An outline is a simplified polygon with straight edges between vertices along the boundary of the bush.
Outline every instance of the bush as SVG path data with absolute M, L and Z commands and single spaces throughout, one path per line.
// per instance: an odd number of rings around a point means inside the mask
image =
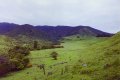
M 48 49 L 48 47 L 46 46 L 42 46 L 41 50 L 42 49 Z
M 26 47 L 15 46 L 15 47 L 9 50 L 8 53 L 1 55 L 0 56 L 0 76 L 4 75 L 11 71 L 15 71 L 23 69 L 27 67 L 30 62 L 28 57 L 27 59 L 27 55 L 31 53 L 30 52 L 29 49 L 25 48 Z
M 34 49 L 37 49 L 38 47 L 38 41 L 34 41 Z
M 10 71 L 9 62 L 9 58 L 5 55 L 0 55 L 0 76 L 2 76 L 9 72 Z
M 53 52 L 50 54 L 53 59 L 56 60 L 57 60 L 58 54 L 57 52 Z
M 63 46 L 59 45 L 53 45 L 52 48 L 65 48 Z
M 19 53 L 25 55 L 25 56 L 30 54 L 30 53 L 29 49 L 25 47 L 15 46 L 14 48 L 9 50 L 8 53 L 9 54 L 14 54 Z
M 77 36 L 77 38 L 80 38 L 80 36 Z
M 42 46 L 41 50 L 42 49 L 52 49 L 54 47 L 51 45 L 47 45 L 45 46 L 46 45 Z
M 29 62 L 30 64 L 30 62 L 29 58 L 24 58 L 23 61 L 25 66 L 29 65 L 28 64 Z
M 30 62 L 28 58 L 25 57 L 29 54 L 30 54 L 30 53 L 29 49 L 25 48 L 26 47 L 15 46 L 14 48 L 9 50 L 8 53 L 10 60 L 10 64 L 12 72 L 13 71 L 24 69 L 28 64 Z
M 25 68 L 25 66 L 22 59 L 12 58 L 14 59 L 10 59 L 10 63 L 11 71 L 15 71 L 20 70 Z

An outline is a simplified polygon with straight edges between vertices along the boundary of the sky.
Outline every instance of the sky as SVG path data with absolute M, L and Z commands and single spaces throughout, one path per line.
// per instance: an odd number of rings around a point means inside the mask
M 116 33 L 116 32 L 120 31 L 120 0 L 0 0 L 0 22 L 7 22 L 19 24 L 23 24 L 40 25 L 50 25 L 54 26 L 59 25 L 78 26 L 79 25 L 90 26 L 97 29 L 101 29 L 100 30 L 112 33 Z

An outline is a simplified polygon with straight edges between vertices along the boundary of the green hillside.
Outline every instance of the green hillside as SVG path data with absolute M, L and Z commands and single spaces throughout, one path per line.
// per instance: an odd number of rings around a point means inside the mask
M 82 38 L 75 35 L 74 36 L 66 37 L 61 41 L 62 43 L 61 45 L 65 47 L 63 48 L 47 49 L 43 50 L 39 50 L 31 51 L 31 53 L 29 56 L 30 61 L 32 65 L 32 67 L 19 71 L 13 73 L 13 72 L 9 74 L 4 77 L 0 78 L 0 80 L 42 80 L 119 80 L 120 78 L 120 33 L 117 33 L 117 34 L 110 38 L 99 38 L 91 37 L 93 38 L 88 37 Z M 58 55 L 57 60 L 55 60 L 50 56 L 52 52 L 54 52 L 58 53 Z M 42 65 L 45 65 L 44 69 L 40 69 L 41 64 Z
M 80 59 L 78 63 L 75 65 L 79 65 L 77 64 L 82 65 L 84 63 L 88 65 L 89 66 L 85 67 L 74 66 L 73 72 L 77 74 L 80 73 L 80 76 L 89 76 L 87 77 L 91 79 L 90 80 L 119 80 L 120 78 L 120 33 L 117 33 L 117 34 L 112 37 L 113 38 L 107 39 L 108 40 L 101 42 L 96 43 L 98 44 L 93 45 L 90 47 L 85 51 L 84 50 L 84 54 L 80 54 Z M 88 80 L 90 79 L 84 78 L 87 80 Z
M 61 44 L 65 47 L 64 48 L 50 49 L 45 50 L 31 51 L 31 53 L 29 57 L 31 62 L 33 66 L 33 67 L 17 72 L 9 74 L 10 75 L 12 76 L 7 76 L 3 78 L 0 79 L 5 80 L 14 80 L 12 79 L 17 80 L 21 79 L 24 80 L 39 80 L 39 79 L 43 80 L 47 79 L 45 80 L 61 80 L 62 77 L 62 80 L 80 80 L 81 78 L 82 77 L 76 74 L 74 76 L 73 70 L 74 70 L 73 68 L 74 66 L 80 58 L 80 55 L 84 54 L 84 52 L 88 46 L 95 44 L 98 42 L 100 42 L 104 40 L 105 39 L 97 38 L 95 39 L 93 38 L 89 39 L 83 40 L 64 40 L 64 43 Z M 54 51 L 58 53 L 58 58 L 57 60 L 53 60 L 50 56 L 51 53 L 54 52 Z M 38 66 L 42 64 L 45 64 L 45 71 L 46 73 L 45 76 L 43 70 L 38 67 Z M 50 74 L 51 73 L 53 74 Z

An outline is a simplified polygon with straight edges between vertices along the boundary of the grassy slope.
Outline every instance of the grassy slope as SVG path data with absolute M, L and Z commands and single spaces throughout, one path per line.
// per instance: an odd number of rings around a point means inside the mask
M 78 63 L 77 62 L 77 66 L 78 64 L 82 65 L 82 63 L 88 64 L 87 65 L 87 67 L 81 66 L 83 67 L 80 67 L 74 66 L 74 70 L 73 68 L 75 74 L 77 75 L 79 73 L 80 76 L 88 76 L 86 77 L 82 77 L 82 79 L 91 80 L 119 80 L 120 78 L 120 33 L 117 34 L 111 38 L 105 41 L 97 43 L 98 44 L 93 45 L 85 51 L 84 50 L 84 54 L 80 54 L 80 59 Z
M 31 62 L 33 65 L 33 67 L 17 72 L 12 73 L 5 77 L 0 79 L 1 80 L 41 80 L 120 80 L 116 78 L 119 78 L 120 74 L 120 48 L 120 33 L 118 33 L 118 34 L 110 39 L 104 38 L 94 38 L 90 39 L 90 38 L 82 40 L 78 38 L 72 37 L 71 37 L 63 42 L 66 42 L 61 44 L 65 47 L 64 48 L 58 49 L 52 49 L 36 51 L 32 51 L 30 56 L 29 57 L 31 58 Z M 53 75 L 49 76 L 43 74 L 43 70 L 41 70 L 36 66 L 40 64 L 45 64 L 46 68 L 46 73 L 51 72 L 53 72 Z M 49 57 L 50 53 L 54 51 L 56 51 L 59 55 L 58 60 L 51 60 L 53 59 Z M 65 72 L 64 75 L 61 75 L 62 70 L 65 71 L 65 66 L 67 66 L 68 72 Z M 59 64 L 62 62 L 69 62 L 64 64 Z M 51 65 L 52 67 L 52 68 L 50 67 Z M 54 65 L 56 66 L 53 66 Z M 30 74 L 27 74 L 28 73 Z
M 64 48 L 58 49 L 52 49 L 36 51 L 32 51 L 30 56 L 31 60 L 31 62 L 33 65 L 33 67 L 17 72 L 12 73 L 7 76 L 0 79 L 1 80 L 31 80 L 61 80 L 62 77 L 62 80 L 79 80 L 85 77 L 83 76 L 86 76 L 87 80 L 92 79 L 87 75 L 81 75 L 81 76 L 77 74 L 75 74 L 73 70 L 76 70 L 72 67 L 79 61 L 81 61 L 78 59 L 83 59 L 84 62 L 82 63 L 86 64 L 87 61 L 91 59 L 93 58 L 89 54 L 85 54 L 90 52 L 86 49 L 90 46 L 97 43 L 98 42 L 102 41 L 105 39 L 101 39 L 93 38 L 95 39 L 79 40 L 80 39 L 65 40 L 65 43 L 61 44 L 65 47 Z M 53 75 L 49 76 L 43 74 L 43 71 L 38 68 L 38 67 L 36 66 L 40 64 L 45 64 L 46 68 L 46 73 L 51 72 L 53 72 Z M 59 54 L 58 59 L 59 60 L 54 60 L 50 57 L 49 56 L 51 52 L 52 52 L 55 51 Z M 65 70 L 65 66 L 69 67 L 68 68 L 68 72 L 64 73 L 64 75 L 61 75 L 62 70 L 62 68 L 64 72 Z M 68 62 L 64 64 L 62 64 L 60 63 L 63 62 Z M 52 68 L 50 67 L 51 65 L 52 67 Z M 78 71 L 77 69 L 76 73 Z M 27 74 L 28 73 L 30 74 Z

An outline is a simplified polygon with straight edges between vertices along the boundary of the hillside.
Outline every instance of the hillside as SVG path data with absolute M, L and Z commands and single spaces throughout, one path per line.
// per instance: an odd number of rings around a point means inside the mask
M 120 78 L 120 32 L 118 32 L 118 33 L 108 40 L 106 41 L 102 44 L 103 46 L 104 47 L 100 48 L 104 50 L 100 53 L 103 53 L 104 66 L 103 73 L 104 80 L 119 80 Z
M 74 74 L 77 75 L 80 73 L 81 76 L 88 76 L 84 79 L 89 80 L 89 79 L 92 80 L 120 80 L 120 71 L 119 73 L 120 69 L 120 32 L 117 33 L 117 34 L 110 38 L 105 40 L 106 41 L 99 42 L 95 44 L 93 44 L 83 52 L 85 54 L 80 54 L 80 59 L 76 65 L 74 66 L 73 71 Z M 76 66 L 78 65 L 82 65 L 83 63 L 87 65 L 86 67 L 82 66 Z
M 14 80 L 12 79 L 19 80 L 19 79 L 26 80 L 40 80 L 38 79 L 45 80 L 62 80 L 60 79 L 65 80 L 80 80 L 82 79 L 81 76 L 75 75 L 72 73 L 74 69 L 73 68 L 76 63 L 80 58 L 80 55 L 85 54 L 84 51 L 86 51 L 86 48 L 88 48 L 88 46 L 95 43 L 104 41 L 104 39 L 98 38 L 92 38 L 94 39 L 90 38 L 92 39 L 80 40 L 75 39 L 73 40 L 64 40 L 64 43 L 60 44 L 65 47 L 63 48 L 58 48 L 42 50 L 37 50 L 31 51 L 31 54 L 29 56 L 32 66 L 32 67 L 16 72 L 8 74 L 8 76 L 0 78 L 2 80 Z M 55 60 L 49 55 L 53 52 L 57 52 L 58 54 L 57 60 Z M 40 65 L 41 65 L 44 64 L 45 66 L 45 75 L 43 69 L 40 69 Z M 88 80 L 87 78 L 86 80 Z
M 7 35 L 12 37 L 16 37 L 20 35 L 24 35 L 29 37 L 32 38 L 42 39 L 49 40 L 54 42 L 62 38 L 63 37 L 74 35 L 80 34 L 78 35 L 82 36 L 87 35 L 91 36 L 102 37 L 107 37 L 113 35 L 109 33 L 108 33 L 92 28 L 88 26 L 78 26 L 74 27 L 68 26 L 35 26 L 27 24 L 21 25 L 10 23 L 0 23 L 0 34 Z
M 74 36 L 65 37 L 62 44 L 65 47 L 63 48 L 58 48 L 41 50 L 37 50 L 31 51 L 31 53 L 29 56 L 32 67 L 16 72 L 6 75 L 6 77 L 2 77 L 1 80 L 14 80 L 12 79 L 19 80 L 19 79 L 26 80 L 40 80 L 38 79 L 45 80 L 68 80 L 119 80 L 120 78 L 120 48 L 119 50 L 120 44 L 120 33 L 117 33 L 117 34 L 110 38 L 96 37 L 88 38 L 80 39 L 82 38 L 77 38 L 76 35 Z M 58 54 L 58 56 L 57 60 L 53 60 L 53 58 L 49 55 L 53 52 L 57 52 Z M 45 66 L 45 72 L 44 74 L 44 70 L 39 67 L 44 64 Z M 23 39 L 25 39 L 24 37 Z

